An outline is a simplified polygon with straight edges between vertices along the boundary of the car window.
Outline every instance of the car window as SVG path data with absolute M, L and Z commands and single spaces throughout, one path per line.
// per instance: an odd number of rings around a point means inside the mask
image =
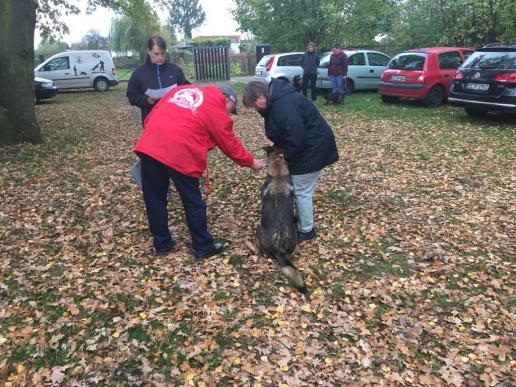
M 473 51 L 465 51 L 463 52 L 465 59 L 467 59 L 475 52 Z
M 285 55 L 278 58 L 277 66 L 300 66 L 300 54 L 296 54 L 292 55 Z
M 389 62 L 390 58 L 384 55 L 377 53 L 367 53 L 369 64 L 371 66 L 387 66 L 388 62 Z
M 400 54 L 396 56 L 389 62 L 388 67 L 389 69 L 408 70 L 423 70 L 424 66 L 427 55 L 426 53 L 408 53 L 406 54 Z
M 460 65 L 462 63 L 462 59 L 460 56 L 459 52 L 455 51 L 452 52 L 444 53 L 438 55 L 438 60 L 440 69 L 443 70 L 457 69 Z
M 46 64 L 44 68 L 44 71 L 65 70 L 70 69 L 69 62 L 69 58 L 67 57 L 61 57 L 53 60 Z
M 261 59 L 258 63 L 258 65 L 263 67 L 266 66 L 267 63 L 271 56 L 272 55 L 266 55 L 261 58 Z
M 329 64 L 329 60 L 331 55 L 329 54 L 323 54 L 323 56 L 321 58 L 320 63 L 318 67 L 323 68 L 328 68 Z
M 362 53 L 358 53 L 356 54 L 350 55 L 348 59 L 348 64 L 351 65 L 365 65 L 365 55 Z
M 489 69 L 516 69 L 516 52 L 487 52 L 477 51 L 470 56 L 464 63 L 461 68 Z

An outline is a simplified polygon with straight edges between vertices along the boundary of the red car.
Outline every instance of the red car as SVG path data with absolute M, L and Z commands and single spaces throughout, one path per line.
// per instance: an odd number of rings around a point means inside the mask
M 436 107 L 441 105 L 446 98 L 457 68 L 474 52 L 474 48 L 450 47 L 434 47 L 413 49 L 399 54 L 392 58 L 382 75 L 378 90 L 384 102 L 393 102 L 401 98 L 409 98 L 422 101 L 426 107 Z

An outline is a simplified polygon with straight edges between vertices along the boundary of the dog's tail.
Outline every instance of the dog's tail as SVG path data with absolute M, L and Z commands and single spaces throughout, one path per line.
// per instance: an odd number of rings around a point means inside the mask
M 287 277 L 294 287 L 301 293 L 306 294 L 307 290 L 306 286 L 300 272 L 293 263 L 291 259 L 289 254 L 284 253 L 280 253 L 276 257 L 280 266 L 281 270 Z

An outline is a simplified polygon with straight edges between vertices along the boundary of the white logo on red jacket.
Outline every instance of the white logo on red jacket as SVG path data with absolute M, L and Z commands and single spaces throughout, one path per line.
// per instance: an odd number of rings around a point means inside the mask
M 189 109 L 193 112 L 202 105 L 203 101 L 203 94 L 201 90 L 197 88 L 187 88 L 177 91 L 167 102 L 176 104 L 176 105 L 183 108 Z

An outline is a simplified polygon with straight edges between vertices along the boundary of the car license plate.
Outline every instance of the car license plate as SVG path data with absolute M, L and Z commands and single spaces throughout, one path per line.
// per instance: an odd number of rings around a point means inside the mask
M 465 89 L 469 90 L 480 91 L 487 91 L 489 88 L 489 84 L 477 83 L 466 83 L 465 85 Z
M 255 76 L 260 76 L 262 73 L 262 71 L 256 71 Z
M 392 75 L 390 79 L 393 81 L 398 81 L 405 82 L 405 76 L 399 75 Z

